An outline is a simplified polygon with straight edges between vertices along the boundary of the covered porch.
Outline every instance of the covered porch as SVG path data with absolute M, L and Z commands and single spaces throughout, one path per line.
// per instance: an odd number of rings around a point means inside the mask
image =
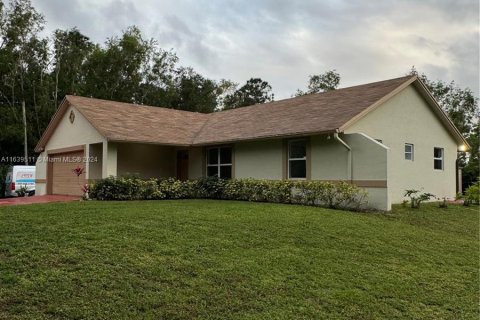
M 174 177 L 181 180 L 194 179 L 202 177 L 204 173 L 204 152 L 202 147 L 190 147 L 172 146 L 141 143 L 117 142 L 103 141 L 105 142 L 86 145 L 86 161 L 85 165 L 86 177 L 90 182 L 112 176 L 135 175 L 143 179 L 154 178 L 163 178 Z

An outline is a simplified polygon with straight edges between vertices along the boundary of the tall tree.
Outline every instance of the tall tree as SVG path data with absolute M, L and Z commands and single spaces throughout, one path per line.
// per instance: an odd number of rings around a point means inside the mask
M 53 73 L 55 86 L 54 95 L 54 104 L 58 107 L 58 102 L 67 94 L 83 94 L 84 79 L 83 72 L 84 64 L 94 48 L 94 44 L 76 28 L 66 30 L 55 30 L 53 38 L 53 47 L 54 69 Z
M 322 74 L 314 75 L 309 75 L 309 82 L 307 87 L 307 91 L 303 91 L 298 89 L 294 96 L 302 96 L 302 95 L 318 93 L 334 90 L 339 87 L 340 79 L 340 74 L 335 71 L 337 70 L 331 70 Z
M 190 68 L 179 68 L 176 80 L 177 95 L 172 108 L 190 111 L 194 111 L 204 113 L 210 113 L 216 110 L 217 104 L 217 94 L 218 88 L 215 81 L 205 78 Z
M 223 104 L 224 104 L 223 109 L 225 110 L 269 102 L 274 100 L 274 96 L 271 85 L 267 82 L 259 78 L 251 78 L 240 88 L 231 94 L 224 97 Z
M 83 95 L 106 99 L 168 107 L 172 107 L 175 96 L 175 78 L 177 73 L 175 67 L 178 59 L 174 53 L 162 50 L 154 39 L 144 39 L 140 30 L 133 25 L 127 29 L 121 37 L 115 37 L 108 39 L 104 47 L 96 45 L 84 65 L 83 72 L 85 79 L 85 85 L 83 91 Z
M 432 81 L 424 74 L 419 74 L 413 66 L 409 74 L 419 75 L 419 77 L 428 88 L 436 100 L 460 131 L 464 134 L 470 133 L 473 129 L 475 122 L 479 118 L 480 114 L 478 107 L 478 99 L 469 88 L 461 88 L 453 81 L 447 83 L 441 80 Z
M 465 161 L 464 159 L 464 166 L 462 172 L 464 189 L 473 183 L 479 180 L 480 172 L 480 160 L 479 162 L 480 154 L 480 124 L 477 119 L 477 121 L 473 128 L 466 138 L 471 148 L 470 149 L 468 155 L 468 159 Z
M 234 94 L 238 87 L 238 83 L 236 83 L 230 80 L 225 79 L 221 79 L 217 84 L 217 107 L 216 111 L 220 111 L 224 109 L 225 107 L 225 99 L 230 96 Z
M 149 63 L 149 53 L 153 48 L 152 40 L 145 40 L 142 36 L 140 30 L 136 27 L 129 27 L 121 37 L 115 37 L 108 39 L 104 48 L 97 45 L 89 56 L 85 65 L 85 93 L 94 97 L 129 102 L 134 102 L 143 79 L 143 70 L 145 65 Z
M 46 91 L 43 81 L 48 65 L 48 44 L 47 39 L 42 39 L 39 35 L 44 26 L 43 16 L 36 11 L 28 0 L 15 0 L 10 2 L 8 7 L 1 6 L 0 39 L 0 116 L 1 122 L 5 125 L 0 128 L 0 139 L 2 147 L 1 154 L 16 155 L 27 154 L 20 146 L 26 147 L 24 140 L 29 140 L 28 153 L 33 149 L 42 126 L 37 102 Z M 22 109 L 25 109 L 26 131 L 22 119 Z

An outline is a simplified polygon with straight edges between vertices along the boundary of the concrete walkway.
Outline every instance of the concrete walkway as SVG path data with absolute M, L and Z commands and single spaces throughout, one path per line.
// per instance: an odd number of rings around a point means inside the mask
M 5 206 L 19 205 L 34 204 L 44 203 L 59 202 L 66 202 L 78 200 L 82 198 L 77 196 L 57 195 L 45 195 L 41 196 L 20 197 L 0 199 L 0 207 Z

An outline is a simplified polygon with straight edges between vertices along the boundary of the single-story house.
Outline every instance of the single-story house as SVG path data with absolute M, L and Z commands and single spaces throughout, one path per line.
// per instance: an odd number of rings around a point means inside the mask
M 398 78 L 225 111 L 205 114 L 74 96 L 66 96 L 35 149 L 40 153 L 36 166 L 36 194 L 57 194 L 82 195 L 81 186 L 88 181 L 131 173 L 145 178 L 156 177 L 175 177 L 179 179 L 192 179 L 215 175 L 225 178 L 291 179 L 347 181 L 366 189 L 369 195 L 369 205 L 382 210 L 391 210 L 391 204 L 402 202 L 405 189 L 422 189 L 439 197 L 454 198 L 457 185 L 457 151 L 469 146 L 465 140 L 417 76 L 408 76 Z M 78 178 L 71 170 L 79 165 L 84 171 Z

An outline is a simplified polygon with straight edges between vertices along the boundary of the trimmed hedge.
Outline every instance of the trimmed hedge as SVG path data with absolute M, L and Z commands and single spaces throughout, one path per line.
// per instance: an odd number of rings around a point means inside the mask
M 99 200 L 136 200 L 187 199 L 198 198 L 236 200 L 279 203 L 288 203 L 344 209 L 357 210 L 365 208 L 367 201 L 367 193 L 358 187 L 345 182 L 334 183 L 319 181 L 258 180 L 254 179 L 236 179 L 226 180 L 210 177 L 197 180 L 182 181 L 172 178 L 143 180 L 134 176 L 111 177 L 98 181 L 90 186 L 90 196 Z

